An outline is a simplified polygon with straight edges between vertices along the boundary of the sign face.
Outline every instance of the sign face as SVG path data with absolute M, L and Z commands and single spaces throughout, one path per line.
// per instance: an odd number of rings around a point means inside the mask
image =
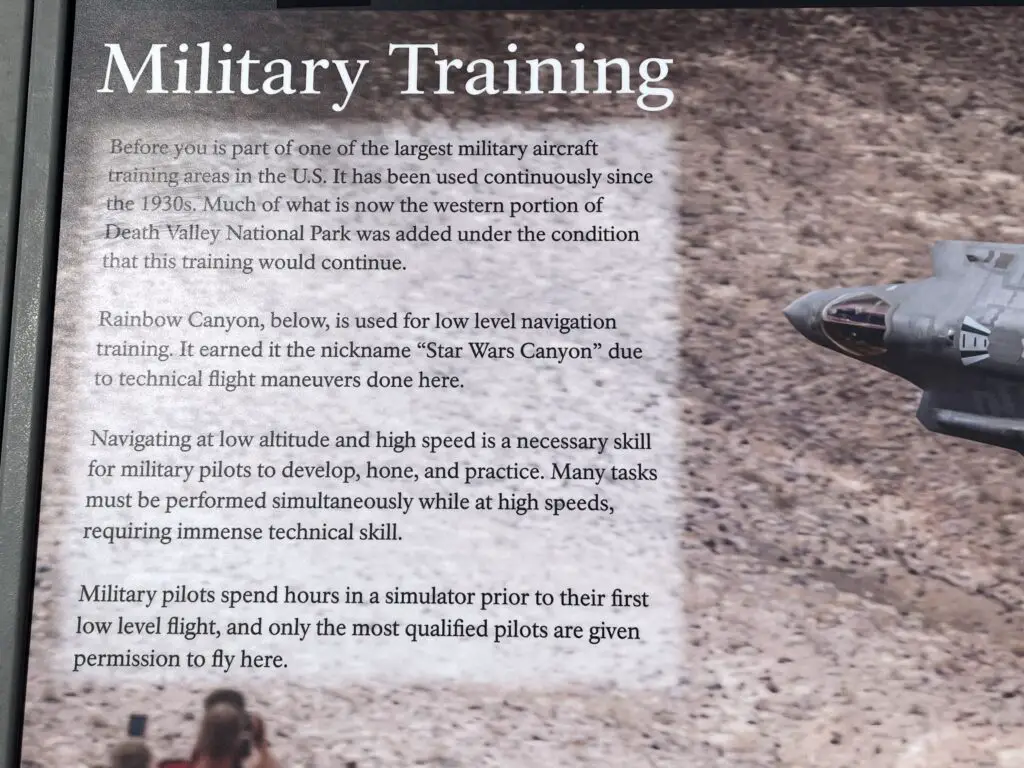
M 22 767 L 221 765 L 346 766 L 744 766 L 866 763 L 866 753 L 933 766 L 1006 764 L 998 752 L 1024 748 L 1022 716 L 941 720 L 992 706 L 979 670 L 1006 669 L 1023 626 L 992 605 L 1024 605 L 1017 537 L 1000 495 L 973 489 L 1012 486 L 1018 466 L 917 425 L 912 384 L 820 347 L 823 304 L 783 311 L 815 287 L 878 284 L 869 301 L 845 305 L 845 344 L 924 379 L 934 368 L 969 407 L 1012 418 L 1021 404 L 1011 385 L 970 388 L 1024 349 L 978 292 L 991 283 L 1008 310 L 1016 306 L 1017 245 L 953 239 L 934 250 L 942 294 L 921 320 L 901 320 L 938 237 L 1017 237 L 1003 213 L 1020 83 L 985 57 L 958 56 L 965 27 L 1011 51 L 1018 29 L 1000 9 L 885 10 L 683 11 L 418 13 L 134 10 L 93 0 L 76 5 L 60 208 L 58 261 L 35 297 L 21 294 L 48 262 L 23 234 L 43 217 L 22 203 L 11 370 L 26 368 L 24 334 L 53 325 L 44 437 L 15 418 L 28 386 L 11 373 L 0 509 L 20 493 L 17 442 L 43 438 L 37 554 L 21 755 Z M 59 25 L 40 3 L 32 15 L 34 83 L 45 24 Z M 26 154 L 24 188 L 46 187 L 42 166 Z M 970 189 L 956 195 L 949 169 L 971 167 Z M 45 92 L 24 99 L 36 120 Z M 925 710 L 942 738 L 920 731 Z M 943 368 L 952 349 L 969 368 Z M 954 307 L 986 307 L 961 322 Z M 972 224 L 954 233 L 940 215 Z M 26 137 L 50 135 L 44 119 Z
M 676 323 L 681 293 L 675 212 L 669 61 L 628 45 L 629 62 L 611 63 L 572 41 L 554 60 L 549 46 L 462 39 L 463 16 L 417 31 L 422 18 L 327 13 L 139 15 L 114 20 L 83 13 L 75 40 L 65 187 L 39 550 L 45 588 L 36 595 L 29 704 L 53 714 L 48 691 L 109 688 L 125 716 L 147 714 L 146 739 L 169 746 L 159 759 L 187 758 L 197 737 L 176 724 L 211 689 L 227 686 L 248 694 L 275 728 L 290 728 L 284 700 L 309 701 L 349 686 L 590 686 L 665 691 L 677 682 L 682 645 L 681 582 L 676 534 L 681 505 L 681 432 L 673 402 L 680 375 Z M 47 764 L 96 741 L 73 725 L 45 737 L 29 723 L 25 757 Z M 545 122 L 546 109 L 572 91 L 575 121 Z M 264 687 L 293 692 L 276 702 L 259 698 Z M 514 38 L 511 17 L 492 17 Z M 524 111 L 500 112 L 523 98 Z

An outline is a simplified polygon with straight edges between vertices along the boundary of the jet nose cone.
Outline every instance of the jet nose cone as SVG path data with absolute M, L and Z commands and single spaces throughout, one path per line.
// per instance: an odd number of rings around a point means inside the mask
M 798 299 L 785 308 L 783 313 L 792 326 L 810 340 L 818 341 L 818 335 L 815 329 L 821 307 L 817 294 L 811 293 Z

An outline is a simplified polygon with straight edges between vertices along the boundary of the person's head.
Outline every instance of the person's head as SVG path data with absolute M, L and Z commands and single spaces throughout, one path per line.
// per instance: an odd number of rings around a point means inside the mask
M 152 761 L 152 755 L 147 745 L 140 739 L 130 739 L 116 745 L 111 751 L 111 768 L 150 768 Z
M 201 725 L 197 750 L 200 756 L 215 760 L 234 759 L 240 751 L 243 740 L 244 730 L 243 712 L 236 706 L 225 702 L 213 703 L 207 708 Z
M 208 710 L 215 705 L 223 703 L 231 705 L 243 712 L 245 711 L 245 699 L 243 694 L 236 689 L 226 688 L 215 689 L 204 699 L 204 709 Z

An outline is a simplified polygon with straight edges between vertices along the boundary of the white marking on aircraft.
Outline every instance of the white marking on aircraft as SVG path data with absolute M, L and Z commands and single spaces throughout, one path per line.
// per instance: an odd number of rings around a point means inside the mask
M 987 335 L 990 333 L 990 329 L 968 316 L 964 318 L 962 325 L 965 328 L 983 335 Z
M 961 327 L 959 348 L 962 362 L 966 367 L 990 358 L 988 354 L 990 329 L 968 316 L 964 318 Z

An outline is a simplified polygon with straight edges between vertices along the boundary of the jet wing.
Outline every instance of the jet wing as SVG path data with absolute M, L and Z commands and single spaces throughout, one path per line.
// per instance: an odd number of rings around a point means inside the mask
M 932 248 L 931 255 L 933 274 L 937 277 L 953 277 L 964 274 L 975 267 L 986 268 L 992 270 L 1005 270 L 1010 263 L 1024 255 L 1024 247 L 1020 244 L 996 243 L 973 241 L 939 241 Z
M 970 263 L 966 261 L 964 245 L 964 241 L 940 241 L 933 246 L 931 254 L 933 273 L 936 277 L 949 277 L 965 271 L 969 267 Z
M 938 433 L 1012 449 L 1024 453 L 1024 383 L 998 379 L 991 379 L 986 382 L 980 382 L 977 389 L 965 390 L 930 389 L 924 392 L 917 414 L 919 421 L 931 431 Z

